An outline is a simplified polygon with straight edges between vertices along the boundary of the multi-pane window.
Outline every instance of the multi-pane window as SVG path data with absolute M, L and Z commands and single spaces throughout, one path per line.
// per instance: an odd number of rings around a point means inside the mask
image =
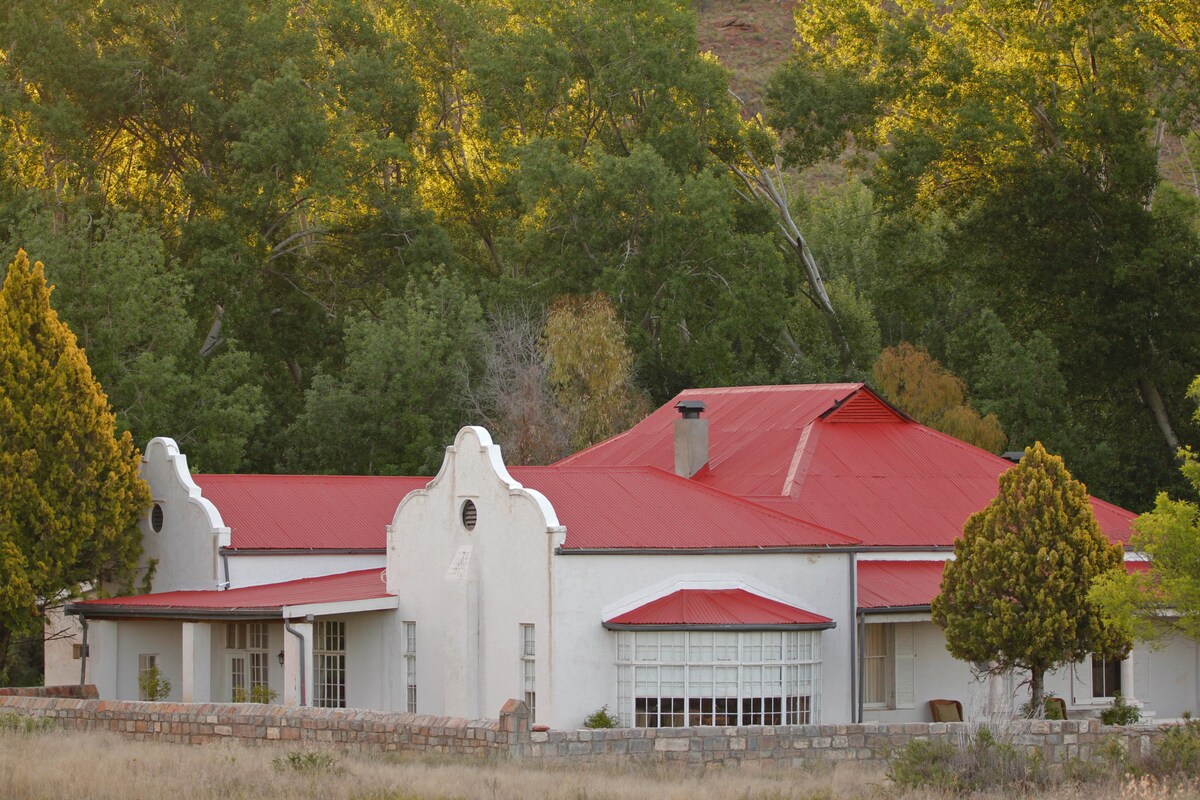
M 270 696 L 269 681 L 269 631 L 267 623 L 261 622 L 226 624 L 226 649 L 228 657 L 231 697 L 234 702 L 257 701 L 268 701 Z
M 405 643 L 404 658 L 406 670 L 406 696 L 407 712 L 416 713 L 417 709 L 416 637 L 416 622 L 406 621 L 404 625 Z
M 617 635 L 618 706 L 621 724 L 643 727 L 810 724 L 819 721 L 820 639 L 819 631 L 620 631 Z
M 864 634 L 862 643 L 863 653 L 863 701 L 865 705 L 884 705 L 888 703 L 888 626 L 881 624 L 864 625 Z
M 159 658 L 158 654 L 139 654 L 138 659 L 138 672 L 139 700 L 162 699 L 160 698 L 152 698 L 148 696 L 148 690 L 150 686 L 148 679 L 159 677 Z
M 1093 654 L 1091 658 L 1092 674 L 1092 698 L 1111 698 L 1122 691 L 1121 682 L 1121 659 L 1104 659 Z
M 341 621 L 321 620 L 316 623 L 314 635 L 314 668 L 315 672 L 314 705 L 320 707 L 346 708 L 346 656 L 345 623 Z
M 535 626 L 531 624 L 520 624 L 521 646 L 521 669 L 523 698 L 529 712 L 529 718 L 531 722 L 535 721 L 536 713 Z

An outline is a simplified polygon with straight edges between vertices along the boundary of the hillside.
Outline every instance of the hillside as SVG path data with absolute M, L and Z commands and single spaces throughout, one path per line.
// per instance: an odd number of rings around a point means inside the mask
M 702 51 L 713 53 L 732 71 L 732 89 L 753 111 L 760 111 L 762 96 L 771 73 L 786 60 L 791 50 L 794 26 L 793 14 L 795 3 L 790 0 L 703 0 L 697 4 L 699 18 L 698 37 Z

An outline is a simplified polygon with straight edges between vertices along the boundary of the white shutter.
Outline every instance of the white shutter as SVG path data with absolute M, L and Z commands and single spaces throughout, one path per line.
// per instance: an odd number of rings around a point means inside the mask
M 898 709 L 907 709 L 915 707 L 915 647 L 913 623 L 897 623 L 892 626 L 894 633 L 894 707 Z
M 1080 662 L 1068 665 L 1071 675 L 1070 683 L 1072 694 L 1072 706 L 1090 705 L 1095 702 L 1092 687 L 1092 656 L 1088 655 Z
M 1132 667 L 1134 675 L 1133 698 L 1143 703 L 1151 700 L 1151 651 L 1144 646 L 1131 651 Z

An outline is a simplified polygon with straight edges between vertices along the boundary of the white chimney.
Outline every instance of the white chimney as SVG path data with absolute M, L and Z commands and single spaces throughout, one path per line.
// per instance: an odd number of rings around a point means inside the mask
M 674 449 L 676 474 L 685 478 L 690 478 L 700 470 L 708 461 L 708 421 L 700 419 L 700 414 L 707 408 L 703 401 L 684 400 L 674 405 L 682 417 L 674 422 Z

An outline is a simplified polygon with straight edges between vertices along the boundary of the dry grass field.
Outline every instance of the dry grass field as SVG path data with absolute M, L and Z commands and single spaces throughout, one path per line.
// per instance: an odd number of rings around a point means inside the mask
M 126 741 L 113 735 L 44 731 L 32 732 L 0 731 L 0 798 L 7 800 L 164 800 L 422 800 L 440 798 L 480 800 L 831 800 L 838 798 L 925 800 L 948 797 L 934 792 L 900 792 L 890 786 L 882 772 L 849 765 L 811 771 L 711 771 L 707 774 L 669 770 L 545 769 L 512 765 L 484 765 L 432 758 L 395 757 L 324 750 L 297 750 L 214 745 L 195 747 Z M 1062 786 L 1026 797 L 1077 800 L 1158 800 L 1200 796 L 1200 784 L 1118 779 L 1106 783 Z M 1014 797 L 1012 791 L 975 795 L 980 798 Z

